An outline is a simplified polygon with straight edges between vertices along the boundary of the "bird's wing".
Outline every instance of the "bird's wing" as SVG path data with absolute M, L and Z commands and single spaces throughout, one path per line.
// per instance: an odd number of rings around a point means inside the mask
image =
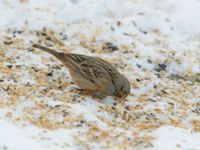
M 102 65 L 103 64 L 100 64 L 94 60 L 89 59 L 88 61 L 88 59 L 80 63 L 81 67 L 81 72 L 84 77 L 89 79 L 93 82 L 104 80 L 104 81 L 106 80 L 110 81 L 111 79 L 111 78 L 108 72 Z
M 106 64 L 104 63 L 108 63 L 103 60 L 99 58 L 96 58 L 88 56 L 76 54 L 69 53 L 71 54 L 67 54 L 68 66 L 72 69 L 77 71 L 75 72 L 80 72 L 85 79 L 89 80 L 94 83 L 98 80 L 108 80 L 107 83 L 110 79 L 111 81 L 111 78 L 107 68 L 109 68 L 105 66 L 111 64 Z

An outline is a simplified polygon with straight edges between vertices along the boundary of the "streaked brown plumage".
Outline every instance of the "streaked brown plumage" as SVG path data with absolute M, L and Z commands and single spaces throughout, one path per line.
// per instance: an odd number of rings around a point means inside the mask
M 114 68 L 111 64 L 100 58 L 77 54 L 71 53 L 65 53 L 59 52 L 37 44 L 34 44 L 33 47 L 36 48 L 40 49 L 49 53 L 53 55 L 59 59 L 68 69 L 74 81 L 81 89 L 85 90 L 94 95 L 105 96 L 115 96 L 121 98 L 125 98 L 130 92 L 130 86 L 129 82 L 125 76 L 118 72 L 116 68 Z

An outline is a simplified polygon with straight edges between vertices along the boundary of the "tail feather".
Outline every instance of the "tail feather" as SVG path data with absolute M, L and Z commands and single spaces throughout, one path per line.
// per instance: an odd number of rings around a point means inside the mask
M 53 55 L 59 59 L 62 59 L 63 57 L 63 53 L 55 51 L 55 50 L 48 48 L 38 44 L 33 44 L 32 47 L 37 48 L 44 51 L 49 53 Z

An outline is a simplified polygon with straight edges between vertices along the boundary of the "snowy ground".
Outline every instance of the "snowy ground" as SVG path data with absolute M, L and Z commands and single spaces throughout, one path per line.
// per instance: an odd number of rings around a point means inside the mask
M 0 150 L 32 150 L 98 149 L 175 150 L 198 150 L 200 146 L 200 29 L 200 1 L 196 0 L 105 0 L 98 1 L 86 0 L 15 0 L 0 0 L 0 97 Z M 131 81 L 131 93 L 124 104 L 116 102 L 114 98 L 108 97 L 102 100 L 93 99 L 91 96 L 80 94 L 77 90 L 67 70 L 56 58 L 44 52 L 31 48 L 32 43 L 39 43 L 66 52 L 73 52 L 100 57 L 114 64 Z

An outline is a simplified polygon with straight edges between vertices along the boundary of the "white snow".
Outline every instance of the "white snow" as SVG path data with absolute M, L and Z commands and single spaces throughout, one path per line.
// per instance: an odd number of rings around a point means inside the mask
M 194 149 L 198 150 L 200 145 L 200 134 L 197 134 L 191 131 L 186 130 L 175 127 L 167 126 L 163 126 L 153 133 L 153 135 L 157 137 L 157 141 L 156 139 L 152 144 L 153 144 L 153 148 L 149 148 L 148 150 L 177 150 L 181 149 L 185 150 Z
M 31 138 L 31 136 L 37 136 L 38 129 L 32 128 L 31 127 L 31 132 L 27 132 L 23 129 L 21 129 L 14 124 L 6 121 L 1 120 L 0 122 L 1 124 L 0 128 L 1 136 L 1 141 L 0 148 L 3 150 L 3 149 L 14 150 L 26 149 L 35 150 L 33 149 L 43 150 L 48 149 L 48 148 L 40 144 L 36 141 Z M 28 134 L 32 133 L 31 134 L 31 135 Z
M 62 150 L 62 148 L 57 147 L 64 143 L 71 145 L 72 142 L 73 144 L 73 140 L 71 136 L 74 130 L 70 131 L 69 129 L 69 131 L 62 129 L 57 130 L 53 132 L 44 130 L 42 129 L 31 126 L 25 127 L 20 127 L 13 123 L 8 121 L 2 120 L 0 120 L 0 124 L 1 124 L 0 128 L 1 136 L 0 149 L 3 150 L 5 149 L 10 150 L 24 150 L 28 149 L 33 150 L 37 149 L 38 150 Z

